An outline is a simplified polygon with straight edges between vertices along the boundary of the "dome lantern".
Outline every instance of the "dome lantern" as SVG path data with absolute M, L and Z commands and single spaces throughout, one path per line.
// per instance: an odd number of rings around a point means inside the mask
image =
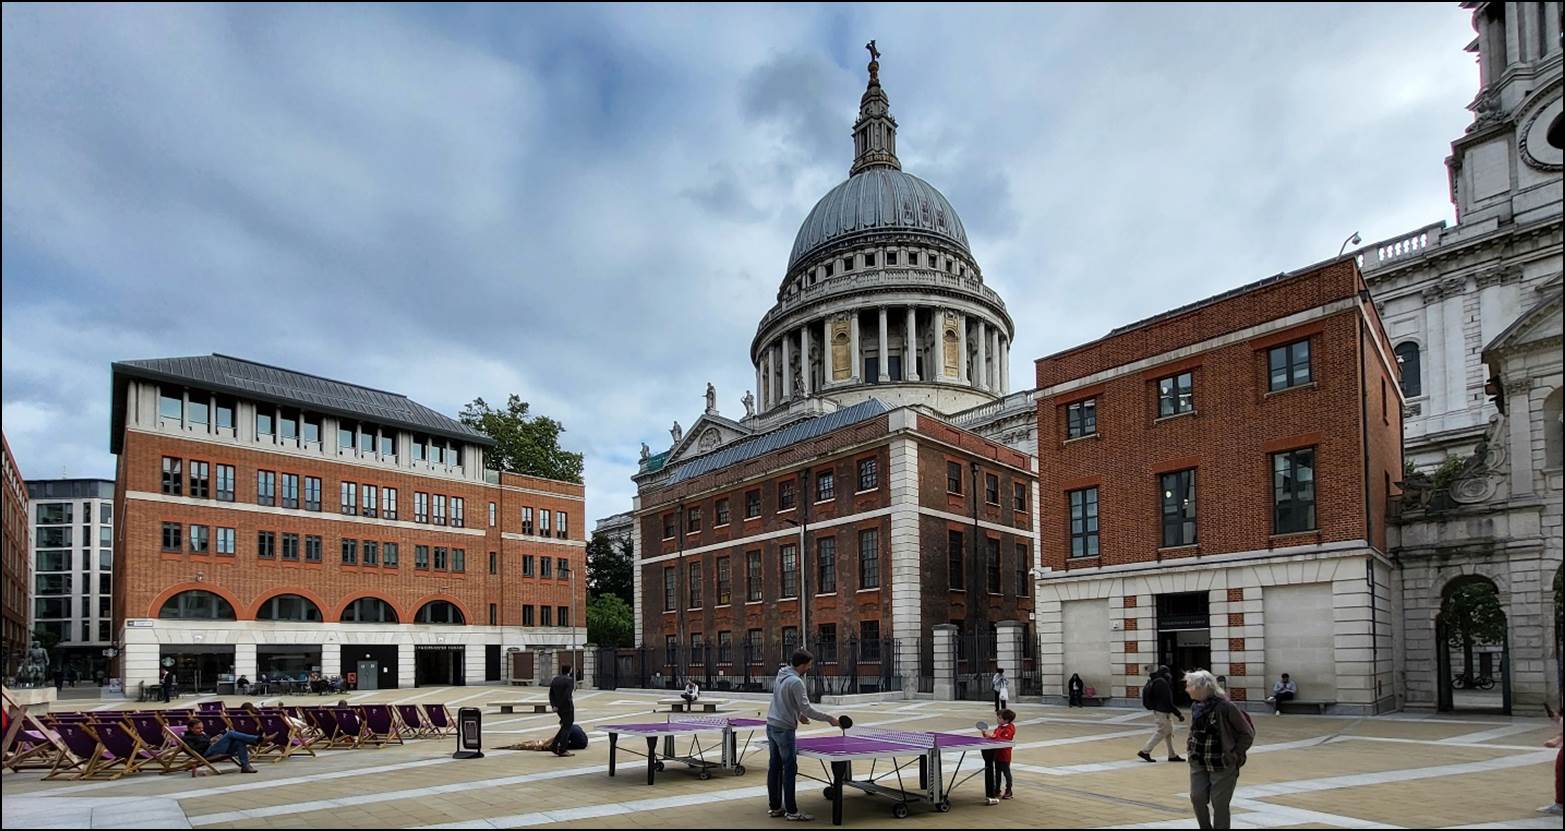
M 872 39 L 866 46 L 872 57 L 868 65 L 869 78 L 866 90 L 861 99 L 860 112 L 854 125 L 855 159 L 850 171 L 850 176 L 872 168 L 902 169 L 896 154 L 895 140 L 897 123 L 889 112 L 889 101 L 880 84 L 878 77 L 878 58 L 880 54 Z

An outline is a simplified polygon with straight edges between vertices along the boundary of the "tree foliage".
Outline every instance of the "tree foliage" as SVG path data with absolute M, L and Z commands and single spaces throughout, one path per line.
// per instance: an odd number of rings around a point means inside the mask
M 629 540 L 616 541 L 602 534 L 594 533 L 586 548 L 587 577 L 589 596 L 616 596 L 628 604 L 633 603 L 632 548 Z
M 1441 616 L 1449 646 L 1463 649 L 1464 673 L 1472 675 L 1473 646 L 1483 644 L 1498 644 L 1504 641 L 1506 633 L 1506 618 L 1494 585 L 1484 580 L 1468 580 L 1453 587 L 1447 594 L 1442 605 Z
M 615 594 L 604 594 L 589 599 L 587 609 L 588 641 L 602 648 L 614 648 L 630 646 L 633 639 L 634 626 L 632 607 L 624 600 Z
M 529 403 L 512 393 L 503 409 L 494 409 L 481 397 L 466 405 L 459 417 L 462 423 L 487 435 L 497 444 L 486 452 L 487 466 L 493 469 L 578 483 L 582 481 L 583 455 L 563 450 L 559 444 L 559 436 L 566 430 L 561 423 L 545 416 L 529 416 Z

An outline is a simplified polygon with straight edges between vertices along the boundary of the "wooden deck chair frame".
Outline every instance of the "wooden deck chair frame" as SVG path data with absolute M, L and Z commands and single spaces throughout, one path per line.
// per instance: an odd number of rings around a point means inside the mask
M 0 692 L 0 703 L 5 709 L 9 723 L 0 742 L 0 769 L 9 769 L 13 771 L 54 768 L 60 756 L 69 752 L 58 736 L 39 719 L 13 700 L 7 692 Z M 24 729 L 36 735 L 38 739 L 22 736 Z
M 216 776 L 224 773 L 213 763 L 226 759 L 232 760 L 230 756 L 206 757 L 198 753 L 186 743 L 181 735 L 173 731 L 170 725 L 164 724 L 164 731 L 171 741 L 173 752 L 168 769 L 162 773 L 184 773 L 204 768 Z

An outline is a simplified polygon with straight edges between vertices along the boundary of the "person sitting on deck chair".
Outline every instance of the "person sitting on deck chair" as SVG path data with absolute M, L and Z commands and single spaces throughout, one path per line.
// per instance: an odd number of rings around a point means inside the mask
M 238 762 L 242 773 L 252 774 L 259 772 L 249 763 L 249 747 L 260 742 L 260 736 L 229 730 L 215 738 L 206 735 L 204 723 L 198 719 L 192 719 L 182 740 L 193 750 L 208 759 L 226 755 L 230 756 Z M 192 768 L 192 776 L 199 775 L 201 768 Z

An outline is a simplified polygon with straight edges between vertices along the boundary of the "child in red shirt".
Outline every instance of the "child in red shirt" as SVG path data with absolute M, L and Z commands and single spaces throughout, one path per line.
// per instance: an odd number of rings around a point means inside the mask
M 998 799 L 1013 799 L 1012 788 L 1013 782 L 1011 769 L 1012 749 L 1008 747 L 993 750 L 994 760 L 994 776 L 993 787 L 998 790 L 1003 775 L 1004 789 L 997 799 L 990 795 L 987 804 L 998 804 Z M 993 730 L 984 732 L 985 737 L 1005 741 L 1014 741 L 1016 733 L 1015 714 L 1011 709 L 1002 709 L 998 715 L 998 724 Z

